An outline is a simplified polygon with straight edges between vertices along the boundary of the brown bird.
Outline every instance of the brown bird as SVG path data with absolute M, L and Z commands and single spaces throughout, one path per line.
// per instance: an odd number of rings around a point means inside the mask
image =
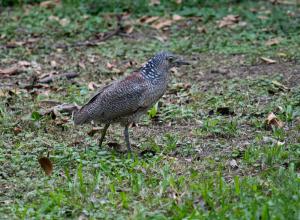
M 115 81 L 99 90 L 79 111 L 74 114 L 74 123 L 78 125 L 93 121 L 105 124 L 100 140 L 99 146 L 101 146 L 107 130 L 111 123 L 119 123 L 125 127 L 124 132 L 124 136 L 128 151 L 131 152 L 131 146 L 129 138 L 128 127 L 131 123 L 136 123 L 142 114 L 145 114 L 163 95 L 166 91 L 169 79 L 169 70 L 173 67 L 178 67 L 182 65 L 188 65 L 189 63 L 184 61 L 177 56 L 169 52 L 159 52 L 142 67 L 125 78 L 117 81 Z

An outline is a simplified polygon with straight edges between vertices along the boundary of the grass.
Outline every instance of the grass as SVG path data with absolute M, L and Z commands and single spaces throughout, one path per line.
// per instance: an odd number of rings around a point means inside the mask
M 18 74 L 7 76 L 0 75 L 0 177 L 0 211 L 3 219 L 213 219 L 300 219 L 300 135 L 300 128 L 299 45 L 299 6 L 292 1 L 288 4 L 273 4 L 266 1 L 188 1 L 178 4 L 172 1 L 163 1 L 157 6 L 149 6 L 143 1 L 135 1 L 134 5 L 121 0 L 118 7 L 104 1 L 99 5 L 93 1 L 66 1 L 50 9 L 40 7 L 37 2 L 3 1 L 0 18 L 0 70 L 25 60 L 31 64 Z M 129 74 L 157 51 L 166 49 L 185 56 L 193 65 L 179 70 L 173 74 L 168 92 L 139 124 L 130 130 L 135 153 L 133 158 L 110 147 L 108 143 L 121 143 L 123 147 L 122 127 L 114 126 L 109 129 L 106 143 L 100 149 L 97 143 L 100 133 L 88 135 L 92 126 L 75 127 L 68 114 L 42 116 L 40 111 L 49 107 L 44 101 L 53 100 L 65 103 L 83 104 L 95 91 L 91 90 L 89 84 L 93 82 L 102 86 L 111 81 Z M 125 12 L 131 15 L 124 21 L 134 26 L 133 32 L 127 37 L 116 36 L 94 47 L 73 47 L 69 45 L 95 38 L 98 33 L 113 29 L 116 24 L 114 16 L 107 12 Z M 50 72 L 76 72 L 81 75 L 73 80 L 58 80 L 46 86 L 24 89 L 34 78 Z M 137 21 L 144 15 L 171 18 L 174 13 L 183 16 L 182 20 L 176 21 L 165 31 L 155 29 Z M 46 177 L 39 165 L 37 158 L 48 155 L 54 166 L 53 174 Z M 229 14 L 239 15 L 240 24 L 232 27 L 218 28 L 218 21 Z M 285 124 L 282 128 L 267 128 L 265 121 L 271 111 Z M 261 57 L 276 59 L 276 64 L 265 64 Z M 280 40 L 277 44 L 270 46 L 265 42 L 275 38 Z M 207 33 L 199 32 L 198 28 L 205 28 Z M 61 23 L 61 19 L 67 19 L 67 24 Z M 115 66 L 109 69 L 108 62 Z

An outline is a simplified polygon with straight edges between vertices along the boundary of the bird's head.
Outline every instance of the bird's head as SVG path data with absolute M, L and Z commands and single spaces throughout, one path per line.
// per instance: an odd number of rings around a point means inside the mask
M 191 64 L 185 61 L 180 57 L 171 53 L 166 51 L 163 51 L 158 53 L 146 63 L 142 69 L 142 73 L 148 78 L 156 78 L 159 76 L 166 74 L 171 68 L 175 67 L 179 67 L 183 65 L 187 65 Z
M 179 67 L 183 65 L 189 65 L 190 63 L 186 61 L 185 61 L 180 57 L 176 55 L 169 52 L 163 51 L 159 53 L 153 58 L 156 59 L 160 59 L 161 61 L 161 66 L 163 66 L 168 70 L 174 67 Z

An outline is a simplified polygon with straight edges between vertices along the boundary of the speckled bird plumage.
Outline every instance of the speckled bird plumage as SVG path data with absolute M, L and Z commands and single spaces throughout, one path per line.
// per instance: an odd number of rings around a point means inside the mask
M 110 123 L 119 123 L 125 127 L 134 122 L 137 122 L 141 115 L 147 112 L 147 110 L 153 106 L 166 91 L 169 79 L 169 69 L 177 65 L 174 60 L 177 57 L 168 52 L 160 52 L 152 58 L 139 70 L 134 72 L 125 78 L 114 82 L 109 85 L 104 87 L 97 92 L 79 111 L 74 114 L 74 120 L 75 124 L 84 124 L 93 121 L 106 124 L 108 128 Z M 186 63 L 181 61 L 181 65 Z M 171 63 L 171 57 L 173 60 Z M 130 146 L 128 146 L 128 147 L 130 151 Z

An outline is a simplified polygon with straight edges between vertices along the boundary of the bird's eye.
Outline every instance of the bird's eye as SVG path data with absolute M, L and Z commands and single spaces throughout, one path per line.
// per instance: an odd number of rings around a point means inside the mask
M 170 62 L 173 62 L 175 59 L 175 57 L 171 56 L 170 56 L 166 59 Z

